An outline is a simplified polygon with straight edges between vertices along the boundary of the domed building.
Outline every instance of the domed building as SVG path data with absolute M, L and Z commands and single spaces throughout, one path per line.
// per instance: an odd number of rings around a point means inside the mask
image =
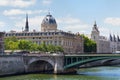
M 16 36 L 16 38 L 22 40 L 20 39 L 28 40 L 32 41 L 32 42 L 37 44 L 39 45 L 44 42 L 47 45 L 51 44 L 56 46 L 60 46 L 63 47 L 64 51 L 66 54 L 77 53 L 82 53 L 83 51 L 83 44 L 84 40 L 83 39 L 80 35 L 71 33 L 70 32 L 60 31 L 62 30 L 57 30 L 57 23 L 54 17 L 49 13 L 50 14 L 46 15 L 41 24 L 41 33 L 40 31 L 36 32 L 38 31 L 31 31 L 31 32 L 29 31 L 28 20 L 28 14 L 26 17 L 26 21 L 25 30 L 21 32 L 14 32 L 16 31 L 9 32 L 5 34 L 5 38 L 12 36 Z
M 42 32 L 49 31 L 56 31 L 57 29 L 57 24 L 55 18 L 51 15 L 50 14 L 50 13 L 47 15 L 46 16 L 43 20 L 41 24 L 41 30 Z

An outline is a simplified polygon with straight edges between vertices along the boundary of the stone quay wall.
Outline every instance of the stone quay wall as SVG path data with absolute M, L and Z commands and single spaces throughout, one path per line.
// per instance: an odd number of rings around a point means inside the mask
M 22 56 L 14 55 L 0 55 L 0 76 L 8 75 L 17 74 L 24 73 L 25 70 L 23 58 Z

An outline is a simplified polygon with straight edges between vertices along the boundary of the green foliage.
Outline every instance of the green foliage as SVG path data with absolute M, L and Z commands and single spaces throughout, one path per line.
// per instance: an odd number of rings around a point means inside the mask
M 82 35 L 84 39 L 84 52 L 96 52 L 96 43 L 94 41 L 83 35 Z
M 57 52 L 64 52 L 63 48 L 61 46 L 57 46 L 55 47 L 56 51 Z
M 18 49 L 18 44 L 17 46 L 18 43 L 17 42 L 10 41 L 8 42 L 8 46 L 11 50 L 15 51 L 13 50 Z
M 8 50 L 9 49 L 15 51 L 13 50 L 18 49 L 18 42 L 17 38 L 13 36 L 14 37 L 9 37 L 5 39 L 5 49 Z
M 24 40 L 17 40 L 17 38 L 15 37 L 8 37 L 10 38 L 6 38 L 5 41 L 5 49 L 8 50 L 13 50 L 11 51 L 17 50 L 21 50 L 30 51 L 34 51 L 47 52 L 53 53 L 54 52 L 63 52 L 63 48 L 60 46 L 55 46 L 51 44 L 47 45 L 44 43 L 46 42 L 44 42 L 39 45 L 35 43 L 30 42 L 32 41 Z
M 42 49 L 41 45 L 38 45 L 37 49 L 38 51 L 42 51 Z
M 47 45 L 47 50 L 52 53 L 55 52 L 64 52 L 63 48 L 60 46 L 55 46 L 51 44 Z
M 51 44 L 50 43 L 47 47 L 48 51 L 52 53 L 55 52 L 55 46 Z
M 38 45 L 35 43 L 31 44 L 30 45 L 30 51 L 37 51 L 38 49 Z
M 44 41 L 43 43 L 41 43 L 40 47 L 41 45 L 41 51 L 46 52 L 48 52 L 47 46 Z
M 18 46 L 20 50 L 30 50 L 31 46 L 32 43 L 30 41 L 24 40 L 19 40 Z
M 17 42 L 19 40 L 14 36 L 10 37 L 9 37 L 4 40 L 6 41 L 10 41 Z

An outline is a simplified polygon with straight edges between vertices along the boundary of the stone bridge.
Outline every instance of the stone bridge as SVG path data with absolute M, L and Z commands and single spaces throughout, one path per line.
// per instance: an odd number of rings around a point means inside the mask
M 49 72 L 57 74 L 61 73 L 65 73 L 76 72 L 76 69 L 80 68 L 81 65 L 87 64 L 95 66 L 95 65 L 100 66 L 100 65 L 104 65 L 108 64 L 109 65 L 114 64 L 112 65 L 119 64 L 120 64 L 120 54 L 87 54 L 75 55 L 71 55 L 55 54 L 30 54 L 25 55 L 0 55 L 0 77 L 1 75 L 18 74 L 23 73 L 40 72 L 45 72 L 49 73 Z
M 29 55 L 31 56 L 27 55 L 29 56 L 23 56 L 23 59 L 25 67 L 25 72 L 49 72 L 47 71 L 51 72 L 52 70 L 52 73 L 62 73 L 64 70 L 63 66 L 64 68 L 64 56 L 62 55 Z

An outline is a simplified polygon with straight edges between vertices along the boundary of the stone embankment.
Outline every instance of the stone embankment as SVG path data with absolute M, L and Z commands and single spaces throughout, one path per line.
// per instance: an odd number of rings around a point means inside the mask
M 12 55 L 0 55 L 0 76 L 7 75 L 15 74 L 19 74 L 24 73 L 25 69 L 24 64 L 24 60 L 23 62 L 22 56 Z

